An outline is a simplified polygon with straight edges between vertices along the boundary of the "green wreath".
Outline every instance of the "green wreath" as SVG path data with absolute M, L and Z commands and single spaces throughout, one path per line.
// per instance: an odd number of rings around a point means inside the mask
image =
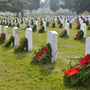
M 28 40 L 25 38 L 23 38 L 20 43 L 20 45 L 14 48 L 15 53 L 16 52 L 19 52 L 28 51 Z
M 52 53 L 52 49 L 50 44 L 47 44 L 46 46 L 38 50 L 40 51 L 36 52 L 35 51 L 35 56 L 33 57 L 33 61 L 30 63 L 35 64 L 47 64 L 51 63 Z
M 12 43 L 13 47 L 14 47 L 14 37 L 12 35 L 9 40 L 5 45 L 5 47 L 10 47 Z
M 64 31 L 60 33 L 59 37 L 63 37 L 67 36 L 67 31 L 65 29 Z
M 68 70 L 66 71 L 69 73 L 70 76 L 70 72 L 69 71 L 71 70 L 72 73 L 70 77 L 69 75 L 68 77 L 65 70 L 64 79 L 64 84 L 69 87 L 77 86 L 81 87 L 79 86 L 90 86 L 90 63 L 89 61 L 86 65 L 82 65 L 78 67 L 77 68 L 76 70 L 80 69 L 80 71 L 78 72 L 73 71 L 73 69 L 70 68 L 73 68 L 73 66 L 75 70 L 75 68 L 77 65 L 72 66 L 70 62 L 69 66 L 68 64 L 70 70 Z M 85 57 L 89 57 L 90 59 L 90 55 L 86 55 L 88 56 L 84 56 L 83 59 Z M 84 62 L 83 61 L 83 63 L 84 63 Z M 75 75 L 75 73 L 76 73 L 76 74 Z M 73 74 L 74 74 L 74 75 L 73 76 Z

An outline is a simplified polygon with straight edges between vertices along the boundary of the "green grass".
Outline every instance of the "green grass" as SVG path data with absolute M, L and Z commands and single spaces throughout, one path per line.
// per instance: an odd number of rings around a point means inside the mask
M 70 34 L 69 38 L 58 38 L 58 43 L 57 60 L 57 64 L 47 65 L 43 65 L 41 66 L 37 65 L 33 65 L 31 64 L 34 53 L 34 51 L 39 49 L 42 46 L 46 45 L 47 37 L 47 33 L 49 31 L 50 31 L 54 30 L 58 32 L 58 36 L 63 29 L 56 28 L 47 27 L 47 32 L 43 34 L 37 32 L 33 32 L 33 50 L 32 52 L 28 52 L 16 54 L 15 55 L 14 50 L 12 47 L 8 48 L 5 48 L 3 47 L 5 43 L 0 45 L 0 90 L 89 90 L 90 88 L 90 86 L 85 88 L 86 87 L 69 88 L 64 86 L 63 81 L 63 77 L 64 73 L 63 69 L 67 69 L 68 67 L 69 62 L 76 63 L 78 62 L 78 59 L 75 58 L 77 57 L 79 58 L 84 56 L 85 54 L 85 40 L 81 40 L 81 41 L 74 40 L 74 38 L 78 30 L 75 29 L 76 25 L 74 25 L 73 29 L 70 29 Z M 21 28 L 18 30 L 19 42 L 21 38 L 25 37 L 25 30 L 22 29 L 24 28 Z M 12 34 L 12 29 L 13 28 L 9 27 L 9 38 Z M 89 37 L 90 36 L 90 32 L 88 29 L 87 31 L 87 37 Z M 3 29 L 3 26 L 2 27 Z

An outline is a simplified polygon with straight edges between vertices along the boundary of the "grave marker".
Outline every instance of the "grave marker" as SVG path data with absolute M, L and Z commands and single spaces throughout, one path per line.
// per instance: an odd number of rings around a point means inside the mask
M 52 56 L 51 63 L 54 64 L 56 63 L 57 55 L 57 43 L 58 35 L 56 31 L 49 31 L 47 35 L 47 43 L 49 43 L 51 45 L 52 49 Z
M 27 28 L 26 31 L 26 37 L 28 41 L 28 51 L 32 51 L 32 29 L 31 28 Z
M 90 36 L 86 41 L 86 55 L 89 54 L 90 54 Z
M 13 31 L 14 43 L 15 48 L 18 44 L 18 27 L 13 27 Z
M 5 40 L 8 40 L 8 26 L 4 26 L 4 30 L 5 36 Z

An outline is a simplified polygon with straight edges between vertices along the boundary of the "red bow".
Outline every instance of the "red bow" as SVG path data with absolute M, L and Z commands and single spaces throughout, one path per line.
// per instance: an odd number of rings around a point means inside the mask
M 90 63 L 90 57 L 88 56 L 84 56 L 81 60 L 77 66 L 69 70 L 65 71 L 65 73 L 69 75 L 66 76 L 69 77 L 76 74 L 81 71 L 79 68 L 81 65 L 87 66 L 88 63 Z

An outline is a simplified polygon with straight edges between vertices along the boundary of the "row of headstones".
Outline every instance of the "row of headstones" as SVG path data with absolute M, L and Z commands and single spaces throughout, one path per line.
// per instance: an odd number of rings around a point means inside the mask
M 57 18 L 59 19 L 60 22 L 60 21 L 63 27 L 64 27 L 65 18 L 66 19 L 66 23 L 69 19 L 71 24 L 73 25 L 75 21 L 76 18 L 76 16 L 75 17 L 72 17 L 72 19 L 70 18 L 70 19 L 68 18 L 63 17 L 62 18 L 58 16 L 58 17 L 51 17 L 51 18 L 47 18 L 45 17 L 45 18 L 39 18 L 39 17 L 37 17 L 37 21 L 34 23 L 35 19 L 33 17 L 32 20 L 34 24 L 36 24 L 37 25 L 37 23 L 36 22 L 38 22 L 39 25 L 40 19 L 42 19 L 43 24 L 44 22 L 49 22 L 49 25 L 52 22 L 52 20 L 54 21 L 55 24 L 55 28 L 57 24 Z M 25 27 L 26 23 L 28 23 L 29 27 L 31 27 L 31 18 L 23 18 L 23 29 L 25 29 L 26 26 Z M 10 18 L 10 19 L 7 19 L 6 18 L 2 20 L 2 22 L 5 22 L 6 25 L 6 22 L 8 22 L 8 25 L 10 21 L 12 24 L 14 20 L 14 22 L 16 27 L 16 19 L 13 18 L 13 19 Z M 21 18 L 19 19 L 17 18 L 17 20 L 19 24 L 19 27 L 21 27 Z M 1 19 L 0 19 L 0 23 L 1 23 Z M 53 19 L 54 19 L 54 20 Z M 71 19 L 71 20 L 70 19 Z
M 80 31 L 81 29 L 84 33 L 83 38 L 86 38 L 86 24 L 85 23 L 81 23 L 80 27 Z M 67 32 L 67 36 L 69 36 L 69 23 L 67 21 L 65 24 L 65 29 Z M 46 22 L 43 22 L 44 30 L 45 33 L 46 31 Z M 35 22 L 36 28 L 37 31 L 38 29 L 38 21 Z M 0 27 L 0 33 L 1 31 L 1 25 Z M 25 23 L 23 24 L 24 26 L 25 29 Z
M 49 31 L 47 35 L 47 43 L 49 43 L 51 45 L 52 49 L 52 58 L 51 63 L 56 63 L 57 53 L 57 43 L 58 35 L 56 31 Z M 25 34 L 28 41 L 28 51 L 32 51 L 32 29 L 31 28 L 27 28 L 26 30 L 26 34 Z M 18 28 L 17 27 L 13 27 L 13 32 L 14 42 L 14 46 L 17 46 L 18 44 Z M 86 41 L 86 54 L 90 54 L 90 36 Z M 4 28 L 5 38 L 6 36 L 5 40 L 8 40 L 8 26 L 5 26 Z
M 57 36 L 58 38 L 57 33 L 56 31 L 49 31 L 47 35 L 47 43 L 49 43 L 51 45 L 52 49 L 52 58 L 51 63 L 56 63 L 57 47 Z M 31 52 L 32 50 L 32 29 L 31 28 L 27 28 L 25 34 L 28 41 L 28 51 Z M 17 27 L 13 27 L 13 31 L 14 43 L 14 47 L 18 45 L 18 28 Z M 8 40 L 8 26 L 4 26 L 5 40 Z
M 90 24 L 90 17 L 85 16 L 81 16 L 85 19 L 84 20 L 89 22 L 89 26 Z M 83 22 L 82 18 L 81 17 L 80 15 L 79 17 L 79 21 L 81 25 Z

